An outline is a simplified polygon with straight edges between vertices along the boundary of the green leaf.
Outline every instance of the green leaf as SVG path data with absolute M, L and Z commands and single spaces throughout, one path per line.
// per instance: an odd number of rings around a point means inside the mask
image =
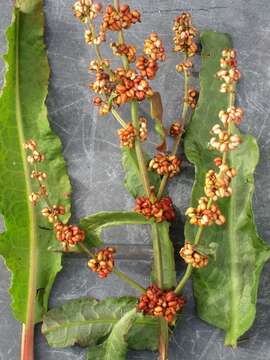
M 169 236 L 169 229 L 170 225 L 167 221 L 159 224 L 152 224 L 152 231 L 153 249 L 155 254 L 153 270 L 152 274 L 153 282 L 162 285 L 163 289 L 171 289 L 175 287 L 176 283 L 176 276 L 174 254 L 174 248 Z M 159 268 L 162 272 L 160 274 Z
M 126 147 L 122 147 L 122 162 L 125 173 L 125 177 L 124 182 L 127 189 L 134 198 L 145 195 L 145 192 L 141 178 L 136 154 L 135 149 L 129 149 Z M 151 171 L 148 174 L 151 185 L 155 187 L 155 189 L 159 189 L 160 183 L 161 181 L 160 176 L 156 173 Z M 146 162 L 149 162 L 149 157 L 145 154 L 144 155 Z
M 94 347 L 90 347 L 87 356 L 87 360 L 125 360 L 128 349 L 127 337 L 131 327 L 135 320 L 138 315 L 135 308 L 125 314 L 115 325 L 106 341 L 105 341 L 100 345 Z
M 1 188 L 0 199 L 0 210 L 4 217 L 6 231 L 0 237 L 0 253 L 4 258 L 7 266 L 12 273 L 12 282 L 10 290 L 13 313 L 17 320 L 25 322 L 28 313 L 34 310 L 30 303 L 35 300 L 35 320 L 39 321 L 42 315 L 46 311 L 49 293 L 56 275 L 61 268 L 61 254 L 47 253 L 47 248 L 56 241 L 53 232 L 41 229 L 47 226 L 47 220 L 41 215 L 42 203 L 35 208 L 30 204 L 28 197 L 31 192 L 37 190 L 36 184 L 32 184 L 29 165 L 26 160 L 23 144 L 32 137 L 37 141 L 39 150 L 46 155 L 46 161 L 39 169 L 47 172 L 49 177 L 46 183 L 50 192 L 49 198 L 52 204 L 63 204 L 69 209 L 69 200 L 62 201 L 64 193 L 70 193 L 70 184 L 67 176 L 66 167 L 61 151 L 61 145 L 59 140 L 52 132 L 49 126 L 45 104 L 47 93 L 49 73 L 48 62 L 43 39 L 44 33 L 43 1 L 22 1 L 24 12 L 14 8 L 12 22 L 7 32 L 8 51 L 4 58 L 6 66 L 6 73 L 4 86 L 0 100 L 0 124 L 1 128 L 0 139 L 0 184 Z M 62 221 L 67 221 L 70 215 L 68 211 Z
M 109 297 L 101 301 L 91 298 L 85 298 L 69 301 L 60 307 L 51 310 L 45 315 L 42 327 L 42 331 L 51 347 L 55 347 L 62 348 L 78 344 L 84 347 L 97 345 L 108 337 L 114 327 L 123 316 L 135 307 L 137 303 L 137 299 L 132 297 L 121 297 L 119 298 Z M 156 350 L 158 346 L 158 340 L 159 328 L 158 319 L 147 316 L 139 316 L 136 320 L 128 335 L 128 344 L 130 348 L 138 350 Z
M 259 157 L 258 147 L 255 139 L 249 135 L 241 135 L 242 142 L 238 149 L 230 152 L 229 159 L 230 166 L 237 168 L 238 174 L 232 182 L 233 194 L 230 198 L 219 200 L 219 205 L 227 220 L 225 226 L 212 226 L 205 229 L 203 239 L 205 243 L 218 242 L 218 248 L 215 262 L 210 260 L 209 264 L 205 269 L 194 271 L 193 284 L 199 316 L 204 320 L 226 331 L 225 344 L 235 346 L 238 338 L 249 329 L 255 319 L 258 285 L 261 271 L 265 262 L 269 257 L 269 249 L 257 234 L 252 211 L 252 200 L 254 189 L 254 173 Z M 208 169 L 213 168 L 213 159 L 215 155 L 207 150 L 207 145 L 210 137 L 209 133 L 213 125 L 219 122 L 218 116 L 219 110 L 228 108 L 228 96 L 219 92 L 220 82 L 214 76 L 219 68 L 219 60 L 223 48 L 231 47 L 231 41 L 228 35 L 211 31 L 202 33 L 202 62 L 200 74 L 200 82 L 201 88 L 199 101 L 194 115 L 185 137 L 185 152 L 188 158 L 196 166 L 196 178 L 192 193 L 192 206 L 196 205 L 198 198 L 204 194 L 203 190 L 205 175 Z M 186 239 L 191 241 L 195 238 L 196 227 L 186 224 Z

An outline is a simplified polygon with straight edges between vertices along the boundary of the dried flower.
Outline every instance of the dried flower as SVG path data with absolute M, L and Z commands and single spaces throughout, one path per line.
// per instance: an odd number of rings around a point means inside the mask
M 202 226 L 208 226 L 213 224 L 222 225 L 226 222 L 225 218 L 221 213 L 221 212 L 216 204 L 212 204 L 208 207 L 208 201 L 209 201 L 207 197 L 201 197 L 198 202 L 198 204 L 197 208 L 195 208 L 191 207 L 187 209 L 185 214 L 190 218 L 190 223 L 195 225 Z
M 180 168 L 181 160 L 175 155 L 163 155 L 162 153 L 158 153 L 150 162 L 149 165 L 149 169 L 152 170 L 156 171 L 159 175 L 163 175 L 168 174 L 170 178 L 171 178 L 176 175 L 180 172 Z
M 165 197 L 159 200 L 155 199 L 152 203 L 148 197 L 141 196 L 143 197 L 138 197 L 136 200 L 136 205 L 134 211 L 144 216 L 148 219 L 152 218 L 158 223 L 165 221 L 173 221 L 175 218 L 175 212 L 174 210 L 172 201 L 170 197 Z
M 64 224 L 61 222 L 56 222 L 54 226 L 54 230 L 56 235 L 56 239 L 63 244 L 65 250 L 68 250 L 69 247 L 72 247 L 85 240 L 85 232 L 76 225 L 68 225 Z
M 149 38 L 146 39 L 144 43 L 144 54 L 151 59 L 155 61 L 160 60 L 160 61 L 164 61 L 166 57 L 165 52 L 164 46 L 163 45 L 157 34 L 157 33 L 154 32 L 150 34 Z
M 184 130 L 183 129 L 182 125 L 178 122 L 176 122 L 172 124 L 169 130 L 169 132 L 170 136 L 175 137 L 176 137 L 182 134 Z
M 120 146 L 126 146 L 133 149 L 135 141 L 136 137 L 136 131 L 132 124 L 130 123 L 129 123 L 126 128 L 122 128 L 118 130 L 118 133 L 120 141 Z
M 43 208 L 41 212 L 43 216 L 47 217 L 48 221 L 51 223 L 58 221 L 58 219 L 59 215 L 63 215 L 65 214 L 65 210 L 64 206 L 58 206 L 54 205 L 52 208 L 48 207 Z
M 178 297 L 172 290 L 168 291 L 163 291 L 155 285 L 150 285 L 147 289 L 145 293 L 140 296 L 138 306 L 138 310 L 144 313 L 145 315 L 149 315 L 157 317 L 163 317 L 170 323 L 172 323 L 175 317 L 176 313 L 182 309 L 186 302 L 183 297 Z
M 112 272 L 114 265 L 114 259 L 113 255 L 115 252 L 115 248 L 111 247 L 107 247 L 107 248 L 100 250 L 96 253 L 94 258 L 88 261 L 88 267 L 93 271 L 98 273 L 100 278 L 105 278 Z
M 148 134 L 147 123 L 147 119 L 143 117 L 140 117 L 139 120 L 139 137 L 141 141 L 141 142 L 145 142 L 147 139 Z
M 180 251 L 180 255 L 184 260 L 187 264 L 191 264 L 193 268 L 202 268 L 207 266 L 208 264 L 208 256 L 205 255 L 200 253 L 194 249 L 192 244 L 188 242 L 187 241 L 183 247 L 182 247 Z
M 129 6 L 127 4 L 123 4 L 122 6 L 121 4 L 119 11 L 115 9 L 112 5 L 109 5 L 106 9 L 105 13 L 103 16 L 103 21 L 101 27 L 103 31 L 109 30 L 112 31 L 119 31 L 123 29 L 128 29 L 134 24 L 138 22 L 140 22 L 140 13 L 136 10 L 131 10 Z

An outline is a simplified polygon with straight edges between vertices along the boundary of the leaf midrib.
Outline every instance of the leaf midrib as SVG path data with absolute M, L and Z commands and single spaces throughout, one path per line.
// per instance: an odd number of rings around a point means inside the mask
M 67 322 L 61 324 L 56 326 L 54 326 L 42 331 L 43 334 L 45 335 L 61 330 L 61 329 L 70 328 L 88 325 L 97 324 L 113 324 L 117 323 L 120 319 L 111 318 L 113 319 L 94 319 L 77 321 Z M 136 320 L 135 324 L 141 326 L 146 326 L 144 325 L 156 327 L 157 325 L 152 321 L 144 319 L 140 320 Z
M 15 79 L 16 109 L 16 120 L 18 132 L 19 140 L 20 153 L 22 161 L 24 171 L 25 181 L 27 196 L 27 209 L 29 220 L 30 233 L 29 268 L 28 293 L 26 320 L 26 327 L 31 327 L 34 322 L 34 313 L 35 299 L 36 281 L 37 264 L 36 247 L 37 243 L 36 224 L 36 217 L 33 206 L 28 199 L 28 198 L 32 191 L 30 176 L 30 171 L 28 163 L 26 159 L 24 148 L 24 144 L 26 141 L 23 126 L 23 122 L 21 106 L 20 85 L 20 67 L 19 46 L 20 24 L 20 12 L 21 11 L 17 10 L 16 23 L 16 53 L 15 57 L 16 69 Z

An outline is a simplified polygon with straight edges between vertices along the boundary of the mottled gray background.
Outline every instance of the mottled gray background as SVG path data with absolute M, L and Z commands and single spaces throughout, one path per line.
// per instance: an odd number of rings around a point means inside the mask
M 91 109 L 87 69 L 92 53 L 84 43 L 81 25 L 73 17 L 70 10 L 72 0 L 45 0 L 46 22 L 46 40 L 52 73 L 49 90 L 48 104 L 49 116 L 53 128 L 63 142 L 64 152 L 73 186 L 73 213 L 74 221 L 85 215 L 102 210 L 132 209 L 133 201 L 123 187 L 118 140 L 116 136 L 117 124 L 110 118 L 99 118 L 95 109 Z M 257 137 L 261 151 L 261 160 L 256 172 L 255 214 L 259 234 L 270 243 L 269 209 L 270 191 L 268 186 L 270 178 L 269 98 L 270 84 L 270 0 L 190 0 L 185 2 L 181 0 L 156 1 L 132 0 L 129 4 L 143 12 L 142 25 L 133 27 L 128 33 L 128 41 L 135 44 L 142 44 L 142 39 L 152 31 L 157 29 L 169 52 L 172 45 L 171 27 L 173 19 L 180 11 L 191 10 L 195 21 L 200 30 L 210 28 L 231 33 L 236 47 L 239 52 L 239 64 L 243 73 L 238 100 L 246 110 L 245 122 L 242 128 L 249 131 Z M 270 360 L 270 283 L 269 279 L 270 263 L 265 268 L 260 286 L 257 318 L 253 327 L 237 350 L 223 348 L 223 333 L 196 318 L 191 289 L 185 290 L 189 301 L 170 343 L 170 359 L 193 360 L 254 360 Z M 133 294 L 132 290 L 113 276 L 101 282 L 88 271 L 82 258 L 66 256 L 63 262 L 64 268 L 54 286 L 50 302 L 51 306 L 82 295 L 91 295 L 102 298 L 105 294 L 120 295 L 128 293 Z M 147 229 L 130 229 L 124 228 L 106 232 L 105 239 L 109 242 L 136 244 L 136 262 L 125 259 L 119 260 L 119 267 L 146 285 L 150 268 L 149 254 L 149 237 Z M 12 318 L 7 291 L 11 277 L 1 261 L 0 268 L 1 279 L 0 296 L 0 360 L 19 360 L 20 325 Z M 179 98 L 182 93 L 182 83 L 173 70 L 178 58 L 170 52 L 167 62 L 162 66 L 158 78 L 152 86 L 163 93 L 167 121 L 171 121 L 178 116 L 180 109 Z M 76 348 L 54 350 L 48 347 L 38 328 L 36 339 L 36 360 L 84 359 L 84 350 Z M 171 183 L 170 190 L 179 210 L 183 212 L 188 203 L 193 177 L 193 169 L 185 161 L 182 175 Z M 0 0 L 0 54 L 5 53 L 6 45 L 4 32 L 10 21 L 12 0 Z M 156 354 L 132 352 L 128 355 L 128 360 L 156 359 Z M 179 245 L 182 237 L 182 226 L 180 220 L 174 236 Z M 4 71 L 2 61 L 0 67 L 2 82 Z M 142 115 L 147 109 L 145 104 L 142 108 Z

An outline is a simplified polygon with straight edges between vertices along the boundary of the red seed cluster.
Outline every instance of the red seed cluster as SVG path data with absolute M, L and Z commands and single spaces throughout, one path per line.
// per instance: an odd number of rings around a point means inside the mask
M 183 133 L 183 129 L 182 125 L 178 122 L 176 122 L 172 124 L 169 130 L 169 135 L 173 137 L 176 137 L 182 134 Z
M 118 133 L 120 141 L 120 146 L 128 147 L 129 148 L 133 148 L 134 146 L 135 141 L 136 137 L 136 131 L 134 127 L 131 123 L 129 123 L 126 128 L 122 128 L 118 130 Z
M 149 165 L 149 169 L 157 172 L 161 176 L 166 174 L 171 178 L 179 173 L 180 171 L 181 160 L 175 155 L 165 155 L 161 153 L 159 153 L 150 161 Z
M 115 252 L 115 248 L 111 247 L 106 247 L 108 248 L 102 249 L 100 250 L 96 253 L 94 258 L 88 261 L 88 266 L 93 272 L 97 272 L 100 278 L 105 278 L 112 272 L 114 265 L 114 259 L 113 255 Z
M 85 232 L 77 226 L 75 225 L 67 225 L 60 222 L 59 222 L 54 225 L 54 230 L 56 235 L 56 239 L 61 242 L 62 242 L 65 249 L 66 251 L 70 247 L 72 247 L 85 240 Z
M 111 44 L 111 47 L 114 55 L 119 56 L 125 55 L 127 58 L 129 63 L 131 63 L 135 62 L 136 58 L 136 47 L 131 45 L 123 44 L 118 44 L 114 42 L 114 43 Z
M 152 285 L 147 288 L 146 293 L 142 294 L 139 299 L 138 310 L 142 312 L 146 315 L 149 315 L 157 317 L 164 317 L 168 323 L 173 323 L 176 313 L 182 309 L 186 302 L 184 298 L 176 295 L 174 291 L 163 291 L 155 285 Z
M 145 197 L 141 196 L 143 197 L 138 197 L 136 200 L 136 205 L 134 211 L 144 216 L 148 219 L 152 218 L 158 223 L 165 221 L 173 221 L 175 218 L 175 212 L 173 207 L 173 203 L 170 197 L 165 197 L 159 200 L 157 199 L 151 202 L 149 198 Z
M 121 4 L 119 11 L 114 7 L 110 5 L 106 8 L 105 13 L 103 16 L 103 21 L 101 26 L 102 30 L 119 31 L 123 29 L 128 29 L 134 24 L 138 22 L 140 22 L 141 18 L 139 11 L 135 10 L 131 10 L 129 6 L 127 4 L 123 4 L 122 6 Z
M 136 63 L 136 67 L 140 72 L 143 77 L 146 77 L 151 80 L 154 79 L 158 70 L 158 65 L 157 61 L 147 57 L 143 55 L 139 56 Z

